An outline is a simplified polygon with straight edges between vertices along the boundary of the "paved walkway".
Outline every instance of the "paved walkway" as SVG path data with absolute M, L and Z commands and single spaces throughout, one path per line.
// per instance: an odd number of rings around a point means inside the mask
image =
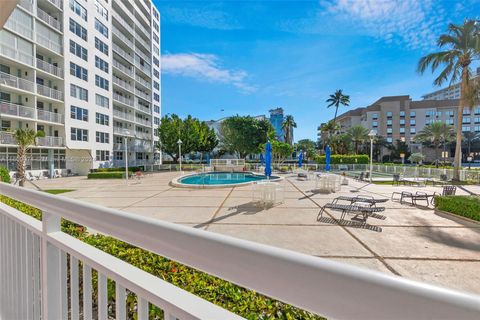
M 463 220 L 437 214 L 432 210 L 424 210 L 390 201 L 386 202 L 385 219 L 368 218 L 369 226 L 360 228 L 356 226 L 338 226 L 333 218 L 339 218 L 339 213 L 329 211 L 319 223 L 316 218 L 320 207 L 336 196 L 366 194 L 381 198 L 390 198 L 391 192 L 402 190 L 441 191 L 440 187 L 415 187 L 371 185 L 350 180 L 350 186 L 342 186 L 342 191 L 334 194 L 312 193 L 314 181 L 299 181 L 293 176 L 286 176 L 285 187 L 285 203 L 264 211 L 252 203 L 252 186 L 208 190 L 173 188 L 168 182 L 179 173 L 169 172 L 150 175 L 138 184 L 126 185 L 124 181 L 112 180 L 88 180 L 83 177 L 74 177 L 36 181 L 37 185 L 44 189 L 67 188 L 76 190 L 61 195 L 142 215 L 284 248 L 384 272 L 480 294 L 480 224 L 467 222 Z M 480 186 L 468 186 L 469 191 L 480 194 Z M 457 194 L 467 194 L 462 189 Z

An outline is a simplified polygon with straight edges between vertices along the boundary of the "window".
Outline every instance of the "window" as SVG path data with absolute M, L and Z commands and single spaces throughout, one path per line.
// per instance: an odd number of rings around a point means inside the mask
M 410 113 L 410 117 L 414 118 L 416 116 L 416 112 L 415 111 L 411 111 Z
M 72 32 L 84 40 L 87 41 L 87 30 L 80 25 L 72 19 L 70 17 L 69 28 L 71 32 Z
M 155 19 L 158 20 L 159 20 L 159 13 L 155 10 L 153 10 L 153 14 Z
M 109 66 L 108 62 L 107 62 L 103 60 L 97 56 L 95 56 L 95 66 L 101 70 L 107 73 L 108 73 Z
M 411 126 L 415 126 L 416 124 L 416 120 L 414 119 L 410 119 L 410 124 Z
M 108 10 L 101 4 L 100 4 L 98 0 L 95 0 L 95 5 L 97 13 L 103 17 L 108 21 Z
M 76 128 L 71 127 L 71 140 L 76 141 L 83 141 L 87 142 L 88 140 L 88 130 L 84 129 Z
M 87 49 L 83 48 L 83 47 L 72 40 L 70 40 L 70 53 L 71 53 L 77 56 L 86 61 L 88 60 L 88 53 Z
M 1 131 L 10 131 L 11 127 L 11 121 L 3 120 L 1 122 Z
M 405 111 L 400 111 L 399 114 L 400 117 L 405 117 Z
M 97 75 L 95 75 L 95 82 L 96 86 L 106 90 L 109 90 L 109 81 L 104 78 Z
M 426 119 L 425 124 L 428 125 L 432 123 L 434 121 L 431 119 Z
M 404 134 L 405 133 L 405 129 L 406 128 L 403 127 L 399 128 L 399 130 L 400 134 Z
M 391 118 L 393 115 L 394 114 L 390 111 L 389 111 L 386 113 L 387 117 Z
M 464 123 L 470 123 L 471 121 L 470 117 L 463 117 L 462 119 L 462 123 L 466 124 Z
M 107 150 L 96 150 L 96 161 L 109 161 L 110 155 L 109 151 Z
M 378 118 L 378 114 L 376 113 L 375 112 L 372 116 L 372 120 L 377 120 Z
M 159 83 L 155 81 L 154 82 L 154 88 L 158 90 L 159 90 L 160 86 L 159 88 Z
M 475 117 L 474 120 L 475 125 L 476 124 L 480 123 L 480 117 Z
M 475 132 L 480 132 L 480 126 L 475 126 L 474 129 Z
M 159 25 L 154 21 L 152 22 L 153 28 L 154 30 L 158 31 L 159 29 Z
M 416 128 L 410 128 L 410 134 L 416 134 Z
M 436 113 L 435 111 L 435 115 L 438 119 L 438 117 L 441 117 L 442 113 L 441 111 L 437 111 Z
M 399 124 L 401 125 L 405 125 L 405 119 L 400 119 Z
M 160 119 L 158 117 L 154 117 L 154 123 L 155 125 L 159 125 L 160 123 Z
M 430 110 L 429 109 L 426 113 L 426 117 L 429 117 L 434 115 L 434 111 Z
M 159 44 L 159 38 L 154 32 L 153 34 L 153 38 L 156 43 Z
M 155 77 L 158 78 L 160 77 L 159 72 L 158 70 L 154 69 L 154 73 L 153 71 Z
M 158 105 L 154 105 L 154 112 L 156 113 L 160 113 L 160 107 Z
M 392 143 L 393 141 L 392 137 L 387 137 L 387 139 L 386 139 L 388 143 Z
M 89 110 L 78 107 L 72 105 L 71 108 L 71 118 L 74 119 L 88 122 L 88 111 Z
M 387 120 L 387 126 L 392 126 L 392 120 Z
M 450 110 L 449 111 L 445 111 L 445 115 L 448 116 L 453 117 L 454 115 L 454 111 Z
M 123 160 L 123 152 L 120 152 L 116 151 L 114 157 L 115 155 L 115 160 Z
M 108 53 L 109 49 L 108 45 L 101 41 L 99 38 L 95 37 L 95 48 L 99 50 L 101 52 L 108 56 Z
M 156 93 L 154 93 L 154 97 L 155 101 L 157 101 L 158 103 L 159 99 L 159 95 Z
M 75 85 L 71 84 L 70 87 L 70 95 L 81 100 L 88 101 L 88 90 L 85 89 Z
M 109 143 L 109 133 L 102 132 L 98 132 L 97 130 L 96 135 L 96 142 L 101 143 Z
M 69 2 L 70 8 L 71 10 L 85 21 L 87 21 L 87 13 L 86 9 L 75 0 L 70 0 Z
M 387 128 L 387 134 L 392 134 L 393 130 L 392 128 Z
M 70 74 L 74 76 L 83 80 L 88 81 L 88 73 L 87 69 L 81 67 L 72 62 L 70 62 Z
M 96 122 L 97 124 L 106 125 L 108 126 L 109 124 L 109 116 L 104 114 L 98 113 L 96 113 Z
M 159 67 L 159 59 L 154 56 L 153 57 L 153 61 L 156 66 Z
M 101 95 L 100 94 L 96 94 L 96 105 L 103 107 L 108 109 L 109 107 L 109 98 Z
M 373 121 L 372 124 L 373 129 L 374 128 L 378 127 L 378 121 Z
M 462 126 L 462 132 L 467 132 L 471 131 L 471 130 L 470 126 Z
M 470 115 L 470 109 L 469 108 L 465 108 L 463 111 L 463 115 Z
M 474 110 L 475 115 L 480 115 L 480 107 L 476 107 Z
M 454 124 L 454 120 L 452 119 L 446 119 L 445 122 L 446 124 L 453 125 Z
M 108 38 L 108 28 L 97 19 L 95 19 L 95 29 L 98 31 L 107 38 Z

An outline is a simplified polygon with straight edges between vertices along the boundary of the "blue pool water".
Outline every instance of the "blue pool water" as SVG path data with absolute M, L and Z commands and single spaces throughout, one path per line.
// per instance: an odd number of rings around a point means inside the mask
M 200 185 L 215 185 L 236 184 L 256 181 L 268 179 L 263 175 L 258 175 L 247 172 L 248 173 L 237 173 L 215 172 L 210 173 L 205 173 L 188 176 L 179 180 L 179 182 L 183 184 Z M 277 177 L 272 176 L 271 179 L 276 179 Z

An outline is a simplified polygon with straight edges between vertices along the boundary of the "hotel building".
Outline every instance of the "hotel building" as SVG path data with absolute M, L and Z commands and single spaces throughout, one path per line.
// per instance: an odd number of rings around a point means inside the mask
M 150 0 L 20 0 L 0 32 L 0 164 L 15 170 L 16 147 L 12 132 L 19 128 L 27 128 L 45 132 L 45 137 L 37 138 L 37 145 L 30 152 L 27 170 L 50 170 L 69 169 L 75 173 L 85 174 L 89 169 L 101 167 L 124 166 L 127 153 L 130 166 L 153 166 L 160 158 L 155 148 L 157 138 L 155 129 L 160 121 L 161 102 L 160 93 L 160 21 L 159 12 Z

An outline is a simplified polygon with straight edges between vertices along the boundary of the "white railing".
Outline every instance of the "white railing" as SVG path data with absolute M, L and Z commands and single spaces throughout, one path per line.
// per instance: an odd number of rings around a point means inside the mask
M 46 111 L 38 109 L 37 110 L 37 118 L 40 120 L 57 123 L 63 124 L 64 122 L 64 116 L 63 114 Z
M 113 133 L 116 134 L 131 136 L 134 136 L 134 131 L 126 128 L 113 126 Z
M 112 12 L 112 16 L 129 32 L 132 36 L 135 34 L 132 26 L 129 25 L 114 9 Z
M 128 120 L 134 122 L 135 120 L 135 116 L 131 113 L 127 113 L 116 110 L 113 110 L 113 116 L 119 118 L 126 120 Z
M 137 75 L 135 75 L 135 80 L 145 87 L 149 89 L 151 89 L 151 83 L 145 80 L 139 76 Z
M 31 107 L 28 107 L 8 102 L 4 101 L 0 101 L 0 114 L 5 114 L 13 116 L 28 118 L 33 119 L 35 118 L 35 109 Z
M 140 97 L 148 101 L 152 100 L 151 99 L 151 96 L 148 94 L 136 88 L 135 89 L 135 94 Z
M 43 210 L 43 220 L 39 221 L 4 204 L 0 204 L 0 319 L 66 319 L 68 314 L 78 319 L 79 309 L 79 260 L 83 268 L 83 314 L 85 319 L 92 319 L 92 269 L 98 270 L 98 319 L 107 319 L 107 278 L 116 282 L 116 319 L 125 319 L 125 288 L 138 296 L 138 320 L 148 319 L 149 302 L 166 311 L 166 319 L 239 319 L 241 318 L 181 289 L 62 232 L 60 223 L 62 218 L 88 227 L 128 243 L 298 307 L 330 318 L 347 319 L 477 319 L 480 312 L 480 297 L 356 267 L 333 261 L 167 222 L 28 189 L 0 183 L 0 194 Z M 71 267 L 67 268 L 67 258 Z
M 116 60 L 113 60 L 113 66 L 118 69 L 122 72 L 126 74 L 131 77 L 133 77 L 133 73 L 132 69 L 130 69 L 125 66 Z
M 113 95 L 113 100 L 116 101 L 117 101 L 129 106 L 133 106 L 134 104 L 133 100 L 122 96 L 114 92 Z
M 150 58 L 138 48 L 136 46 L 135 51 L 135 53 L 143 59 L 148 65 L 149 66 L 144 66 L 148 69 L 150 69 Z M 139 64 L 140 66 L 140 59 L 136 57 L 135 58 L 135 62 Z
M 61 0 L 46 0 L 48 1 L 58 8 L 61 9 L 63 9 L 63 1 Z
M 44 136 L 46 137 L 41 137 L 37 138 L 37 145 L 39 146 L 58 147 L 63 147 L 64 145 L 64 143 L 63 138 L 59 137 L 49 136 Z
M 59 100 L 63 101 L 63 92 L 59 90 L 53 89 L 43 85 L 39 84 L 37 84 L 37 93 L 40 95 L 52 98 L 53 99 Z
M 29 28 L 25 26 L 18 21 L 13 18 L 15 17 L 10 17 L 7 21 L 4 26 L 15 32 L 16 32 L 30 39 L 34 38 L 33 37 L 32 27 Z
M 12 133 L 6 132 L 0 132 L 0 144 L 4 144 L 15 145 L 16 143 L 15 137 L 14 137 Z
M 36 58 L 36 67 L 39 69 L 56 76 L 62 78 L 64 77 L 63 73 L 63 69 L 47 62 L 43 60 Z
M 119 86 L 128 91 L 133 91 L 133 86 L 127 82 L 117 77 L 113 76 L 113 83 Z
M 62 26 L 61 22 L 50 15 L 46 12 L 39 8 L 37 8 L 37 17 L 41 20 L 46 23 L 50 26 L 56 29 L 61 32 L 62 32 Z
M 137 49 L 137 43 L 140 43 L 144 49 L 145 48 L 150 54 L 151 50 L 151 45 L 149 46 L 147 42 L 143 40 L 139 34 L 137 33 L 136 32 L 135 44 Z
M 245 160 L 243 159 L 211 159 L 210 161 L 210 165 L 213 166 L 245 166 Z
M 123 35 L 121 31 L 116 28 L 117 27 L 112 26 L 112 28 L 113 34 L 114 34 L 126 44 L 130 47 L 133 47 L 133 43 L 132 40 L 131 40 L 124 35 Z
M 152 135 L 149 133 L 137 131 L 135 133 L 135 137 L 139 138 L 140 139 L 146 140 L 150 140 L 152 139 Z
M 36 42 L 42 46 L 50 50 L 59 54 L 62 54 L 63 50 L 63 48 L 61 44 L 53 41 L 38 33 L 36 33 Z
M 20 78 L 9 74 L 4 72 L 0 72 L 0 84 L 12 87 L 31 92 L 32 94 L 34 91 L 34 83 L 31 81 Z
M 32 0 L 19 0 L 18 3 L 19 5 L 28 11 L 32 12 L 33 5 Z
M 14 60 L 24 63 L 28 65 L 33 66 L 33 56 L 30 54 L 21 51 L 4 44 L 0 44 L 0 54 L 4 56 L 8 57 Z
M 152 123 L 151 121 L 141 118 L 137 117 L 135 117 L 135 121 L 140 124 L 142 125 L 151 127 Z
M 117 52 L 120 56 L 131 63 L 133 63 L 132 58 L 132 54 L 127 52 L 115 43 L 112 43 L 112 49 Z

